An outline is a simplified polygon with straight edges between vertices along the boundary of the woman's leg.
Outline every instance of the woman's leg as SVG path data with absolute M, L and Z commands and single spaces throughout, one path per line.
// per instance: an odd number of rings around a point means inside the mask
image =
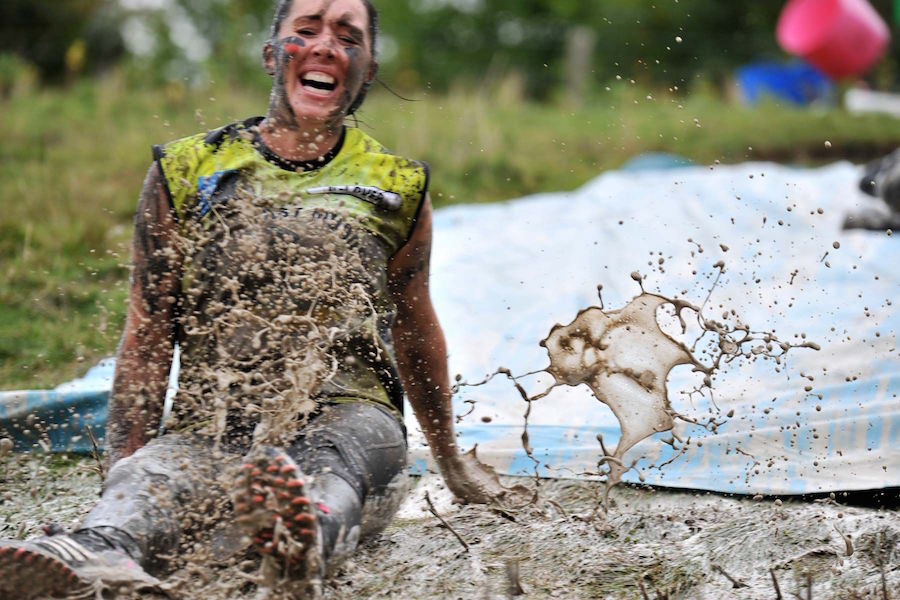
M 239 521 L 261 553 L 277 558 L 288 578 L 299 576 L 312 581 L 352 553 L 362 535 L 373 533 L 386 526 L 406 492 L 406 443 L 404 429 L 399 419 L 388 411 L 370 403 L 351 402 L 326 405 L 299 433 L 293 444 L 285 450 L 268 447 L 256 448 L 246 458 L 234 492 L 234 506 Z
M 323 553 L 327 563 L 339 562 L 354 551 L 360 538 L 378 532 L 388 524 L 408 491 L 406 464 L 407 447 L 404 428 L 398 417 L 387 410 L 370 403 L 351 402 L 328 405 L 313 419 L 287 451 L 303 472 L 312 478 L 309 494 L 314 503 L 323 539 Z
M 117 462 L 108 474 L 101 499 L 72 537 L 88 547 L 94 549 L 110 548 L 124 551 L 148 572 L 159 573 L 166 564 L 161 557 L 175 555 L 182 537 L 182 529 L 191 526 L 189 515 L 201 512 L 213 513 L 227 506 L 228 500 L 216 478 L 222 473 L 224 455 L 213 450 L 205 438 L 175 434 L 166 434 L 152 441 L 132 455 Z M 205 502 L 212 503 L 202 511 L 195 511 Z

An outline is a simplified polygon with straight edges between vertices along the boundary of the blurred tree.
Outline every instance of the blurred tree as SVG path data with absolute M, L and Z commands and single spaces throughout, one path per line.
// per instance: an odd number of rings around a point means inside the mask
M 91 71 L 117 60 L 124 50 L 119 30 L 117 3 L 111 0 L 4 0 L 0 4 L 0 52 L 11 52 L 36 67 L 44 81 L 59 81 L 69 73 L 76 75 L 81 71 Z
M 541 98 L 549 96 L 562 79 L 562 66 L 566 44 L 566 34 L 574 18 L 592 12 L 595 3 L 578 0 L 486 0 L 482 2 L 458 2 L 435 0 L 400 0 L 378 4 L 387 32 L 396 42 L 398 51 L 394 61 L 386 66 L 385 77 L 395 73 L 415 73 L 422 84 L 443 90 L 459 79 L 487 83 L 510 72 L 520 73 L 524 78 L 529 95 Z
M 178 0 L 179 5 L 194 24 L 199 34 L 209 42 L 209 65 L 214 76 L 228 77 L 236 81 L 245 81 L 249 78 L 263 78 L 261 67 L 261 50 L 266 38 L 276 0 L 231 0 L 227 2 L 216 0 Z
M 460 77 L 476 81 L 499 76 L 508 70 L 523 74 L 529 94 L 539 99 L 561 94 L 566 72 L 564 59 L 570 38 L 589 27 L 597 33 L 591 77 L 603 82 L 617 75 L 656 84 L 687 86 L 699 72 L 719 78 L 743 62 L 780 55 L 774 40 L 774 28 L 781 5 L 776 2 L 709 2 L 705 0 L 480 0 L 398 0 L 378 4 L 398 48 L 395 64 L 388 65 L 388 73 L 411 71 L 432 87 L 445 88 Z
M 782 2 L 708 2 L 704 0 L 634 0 L 620 3 L 605 3 L 600 25 L 600 53 L 613 59 L 607 68 L 614 66 L 617 74 L 664 84 L 685 86 L 698 75 L 721 79 L 739 65 L 756 60 L 778 58 L 781 54 L 773 37 Z M 607 79 L 612 73 L 607 71 L 600 75 Z
M 21 93 L 26 93 L 32 90 L 37 79 L 37 75 L 33 66 L 23 60 L 16 55 L 11 53 L 4 53 L 0 52 L 0 99 L 4 99 L 8 97 Z
M 441 91 L 460 81 L 478 86 L 514 75 L 531 98 L 543 99 L 561 96 L 589 82 L 606 82 L 617 75 L 649 85 L 688 87 L 699 78 L 721 82 L 739 65 L 756 60 L 786 58 L 775 43 L 775 24 L 785 2 L 682 0 L 373 0 L 380 13 L 383 30 L 381 47 L 382 79 L 403 91 L 425 86 Z M 142 73 L 138 81 L 154 83 L 211 78 L 267 87 L 268 82 L 260 67 L 260 50 L 266 40 L 275 0 L 1 0 L 0 5 L 0 51 L 11 50 L 36 65 L 45 77 L 59 79 L 76 65 L 90 70 L 102 60 L 118 58 L 124 34 L 127 48 L 140 59 L 131 65 Z M 889 21 L 897 0 L 871 0 L 882 15 Z M 889 80 L 898 62 L 900 45 L 894 44 L 887 66 Z M 573 64 L 589 71 L 583 83 L 573 74 Z

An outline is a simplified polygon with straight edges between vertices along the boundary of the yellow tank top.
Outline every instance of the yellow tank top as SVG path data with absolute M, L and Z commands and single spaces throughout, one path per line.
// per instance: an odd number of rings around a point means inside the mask
M 182 365 L 176 409 L 181 426 L 191 425 L 192 416 L 213 411 L 254 415 L 286 398 L 309 395 L 313 402 L 353 398 L 376 402 L 402 411 L 402 394 L 390 335 L 395 311 L 387 286 L 388 261 L 409 240 L 429 185 L 427 165 L 394 155 L 358 129 L 347 127 L 336 151 L 319 163 L 299 164 L 281 159 L 263 145 L 256 127 L 262 118 L 254 118 L 205 134 L 200 134 L 154 147 L 154 156 L 165 179 L 179 231 L 179 247 L 184 256 L 181 296 L 178 301 Z

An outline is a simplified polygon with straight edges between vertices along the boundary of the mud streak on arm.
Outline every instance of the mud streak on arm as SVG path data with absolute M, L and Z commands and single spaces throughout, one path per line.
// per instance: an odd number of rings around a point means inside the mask
M 106 445 L 109 465 L 133 453 L 148 442 L 157 432 L 162 414 L 176 331 L 176 304 L 179 300 L 182 257 L 176 243 L 176 224 L 159 168 L 155 163 L 150 169 L 145 180 L 136 212 L 133 246 L 133 266 L 126 323 L 118 353 L 112 391 L 109 402 L 109 415 Z

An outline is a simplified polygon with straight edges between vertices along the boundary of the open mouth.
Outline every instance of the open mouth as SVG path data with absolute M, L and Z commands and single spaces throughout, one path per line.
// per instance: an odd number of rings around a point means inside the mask
M 315 71 L 312 71 L 301 74 L 300 78 L 301 86 L 305 89 L 319 95 L 327 95 L 331 93 L 336 89 L 337 85 L 335 78 L 325 73 Z

